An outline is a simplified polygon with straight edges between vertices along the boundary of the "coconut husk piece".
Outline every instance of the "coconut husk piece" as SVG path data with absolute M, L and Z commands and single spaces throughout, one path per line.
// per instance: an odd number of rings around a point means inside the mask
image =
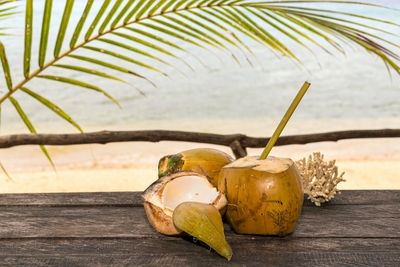
M 211 247 L 219 254 L 224 257 L 229 261 L 233 255 L 232 250 L 225 238 L 222 218 L 220 213 L 217 208 L 209 204 L 194 202 L 183 202 L 174 209 L 173 216 L 173 220 L 174 224 L 177 228 L 202 241 Z

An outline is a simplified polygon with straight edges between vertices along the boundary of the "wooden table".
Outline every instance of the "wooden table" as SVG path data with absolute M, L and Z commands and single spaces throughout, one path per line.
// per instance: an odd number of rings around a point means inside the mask
M 67 266 L 128 265 L 170 265 L 174 266 L 181 265 L 213 266 L 219 265 L 306 266 L 316 265 L 329 266 L 335 265 L 346 266 L 360 265 L 365 266 L 400 266 L 400 191 L 345 191 L 332 202 L 321 207 L 315 207 L 309 201 L 305 201 L 301 219 L 294 234 L 283 238 L 262 236 L 238 235 L 234 234 L 228 225 L 225 225 L 227 239 L 235 253 L 230 263 L 199 243 L 193 243 L 191 238 L 169 237 L 156 233 L 147 222 L 140 198 L 140 193 L 135 192 L 117 193 L 35 194 L 0 195 L 0 265 L 63 265 Z

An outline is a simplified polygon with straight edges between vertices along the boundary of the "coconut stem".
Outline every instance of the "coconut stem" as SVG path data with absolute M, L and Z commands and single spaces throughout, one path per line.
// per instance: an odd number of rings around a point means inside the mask
M 273 134 L 261 155 L 259 159 L 261 160 L 266 159 L 276 142 L 283 130 L 290 118 L 300 102 L 303 97 L 307 91 L 311 84 L 307 82 L 306 81 L 292 102 L 284 116 Z

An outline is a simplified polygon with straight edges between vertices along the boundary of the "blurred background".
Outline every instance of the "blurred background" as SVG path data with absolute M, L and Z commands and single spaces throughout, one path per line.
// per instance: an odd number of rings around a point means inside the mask
M 270 136 L 296 93 L 306 79 L 310 81 L 312 85 L 282 134 L 300 134 L 353 129 L 400 128 L 400 76 L 394 73 L 390 75 L 382 62 L 376 57 L 353 45 L 343 45 L 346 55 L 333 50 L 331 55 L 316 47 L 311 52 L 282 37 L 304 65 L 297 64 L 289 59 L 275 56 L 271 51 L 249 40 L 245 40 L 254 52 L 256 57 L 236 52 L 240 65 L 227 53 L 213 49 L 205 50 L 183 44 L 192 54 L 182 54 L 183 60 L 168 59 L 174 67 L 163 66 L 156 62 L 150 62 L 169 74 L 169 78 L 148 69 L 134 67 L 136 71 L 152 80 L 157 87 L 143 80 L 119 73 L 112 74 L 132 83 L 128 85 L 104 79 L 99 83 L 98 78 L 57 69 L 46 70 L 46 74 L 62 74 L 98 85 L 116 98 L 121 105 L 122 110 L 101 94 L 65 84 L 36 79 L 29 83 L 29 88 L 45 95 L 64 109 L 85 131 L 161 129 L 206 132 L 227 134 L 241 133 L 253 136 Z M 12 178 L 11 182 L 5 175 L 0 176 L 0 192 L 115 191 L 142 190 L 154 179 L 158 160 L 161 156 L 194 147 L 215 147 L 207 145 L 172 142 L 162 142 L 157 144 L 141 143 L 55 147 L 48 148 L 57 168 L 55 173 L 37 146 L 18 147 L 0 150 L 0 159 Z M 298 146 L 275 147 L 272 154 L 299 159 L 315 151 L 321 151 L 329 159 L 337 159 L 340 167 L 347 172 L 344 188 L 374 189 L 400 188 L 400 141 L 393 139 L 346 140 L 335 143 L 327 142 Z M 40 133 L 77 132 L 74 128 L 32 99 L 20 93 L 15 95 Z M 22 64 L 24 21 L 23 13 L 1 23 L 10 28 L 12 35 L 1 37 L 7 50 L 14 81 L 22 80 Z M 400 24 L 400 1 L 391 0 L 376 1 L 392 9 L 373 9 L 369 7 L 355 7 L 351 9 L 338 4 L 333 8 L 339 11 L 354 12 Z M 9 102 L 2 106 L 1 135 L 28 132 Z M 33 39 L 39 40 L 44 0 L 34 0 Z M 54 1 L 50 40 L 56 37 L 64 6 L 64 1 Z M 76 24 L 85 5 L 85 1 L 76 1 L 70 24 Z M 400 34 L 399 27 L 385 26 L 386 30 Z M 0 79 L 0 93 L 6 93 L 5 81 Z M 399 36 L 384 36 L 392 41 L 399 43 Z M 104 56 L 104 60 L 111 63 L 116 62 L 115 58 Z M 24 13 L 24 1 L 20 1 L 20 11 Z M 38 42 L 33 42 L 33 51 L 38 50 Z M 71 37 L 72 31 L 67 31 L 66 41 Z M 36 64 L 38 58 L 34 53 L 32 61 Z M 249 152 L 255 155 L 261 151 L 256 149 Z M 229 148 L 216 147 L 229 153 Z M 135 87 L 143 91 L 145 95 L 140 94 Z M 67 59 L 62 62 L 67 63 L 74 59 Z M 90 53 L 86 50 L 76 54 Z M 132 68 L 129 64 L 117 63 Z M 94 5 L 100 5 L 100 1 L 95 1 Z

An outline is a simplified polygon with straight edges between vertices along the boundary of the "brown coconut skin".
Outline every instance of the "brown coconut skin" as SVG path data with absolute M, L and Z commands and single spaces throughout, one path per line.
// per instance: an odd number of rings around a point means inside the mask
M 295 164 L 293 162 L 283 171 L 276 173 L 265 171 L 253 170 L 254 166 L 240 167 L 231 167 L 227 166 L 222 169 L 220 174 L 218 190 L 225 194 L 229 203 L 226 214 L 228 220 L 236 233 L 243 234 L 272 235 L 284 236 L 293 232 L 299 219 L 303 203 L 303 190 L 299 173 Z

